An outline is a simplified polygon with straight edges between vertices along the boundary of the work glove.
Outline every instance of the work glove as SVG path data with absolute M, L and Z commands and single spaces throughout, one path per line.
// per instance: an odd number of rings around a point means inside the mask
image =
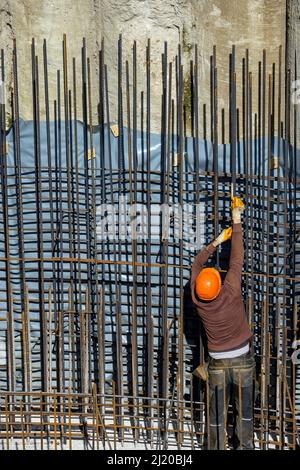
M 232 227 L 230 227 L 225 229 L 224 229 L 216 239 L 214 240 L 213 245 L 216 247 L 222 243 L 226 241 L 231 238 L 232 234 Z
M 233 197 L 232 200 L 232 219 L 234 224 L 239 223 L 241 223 L 241 215 L 243 212 L 245 208 L 245 205 L 241 199 L 242 198 L 237 197 Z

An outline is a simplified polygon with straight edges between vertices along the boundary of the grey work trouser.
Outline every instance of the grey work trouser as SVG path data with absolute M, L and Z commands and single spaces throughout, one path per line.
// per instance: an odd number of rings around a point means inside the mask
M 208 425 L 208 441 L 209 449 L 214 450 L 221 450 L 226 449 L 226 431 L 227 413 L 230 395 L 232 393 L 238 414 L 237 419 L 237 436 L 239 440 L 239 450 L 248 449 L 253 449 L 253 405 L 255 366 L 255 360 L 250 352 L 239 357 L 230 359 L 214 359 L 210 358 L 208 367 L 209 375 L 209 411 L 207 423 Z

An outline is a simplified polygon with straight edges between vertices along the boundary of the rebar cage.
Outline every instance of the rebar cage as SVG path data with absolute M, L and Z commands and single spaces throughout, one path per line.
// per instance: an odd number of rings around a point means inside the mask
M 136 42 L 130 62 L 123 60 L 121 36 L 118 51 L 118 119 L 113 121 L 110 111 L 108 70 L 105 64 L 103 42 L 99 54 L 97 123 L 92 123 L 91 72 L 85 41 L 82 48 L 82 77 L 78 88 L 75 67 L 69 84 L 67 73 L 67 43 L 64 35 L 62 76 L 57 72 L 57 89 L 54 98 L 49 91 L 46 40 L 43 46 L 44 75 L 42 80 L 33 40 L 32 47 L 32 79 L 33 121 L 20 120 L 16 42 L 13 51 L 13 90 L 10 102 L 1 104 L 1 189 L 0 288 L 1 292 L 0 345 L 0 439 L 3 448 L 115 448 L 135 444 L 136 448 L 207 448 L 208 385 L 193 375 L 194 369 L 206 359 L 205 338 L 191 300 L 189 285 L 190 267 L 197 250 L 230 223 L 230 196 L 232 191 L 247 201 L 243 225 L 245 249 L 243 292 L 249 323 L 254 334 L 253 347 L 256 359 L 255 446 L 259 448 L 295 449 L 299 443 L 299 368 L 297 364 L 298 330 L 298 186 L 297 113 L 291 103 L 291 72 L 287 71 L 283 80 L 280 48 L 277 68 L 274 63 L 267 81 L 267 61 L 265 51 L 258 66 L 257 84 L 253 79 L 246 50 L 240 83 L 235 68 L 235 46 L 230 54 L 228 109 L 219 109 L 216 49 L 211 56 L 210 107 L 200 102 L 197 46 L 188 71 L 183 68 L 180 45 L 176 57 L 168 63 L 167 43 L 162 54 L 161 97 L 161 132 L 151 132 L 151 97 L 154 92 L 151 83 L 150 40 L 146 48 L 145 91 L 137 88 Z M 234 406 L 230 405 L 224 437 L 228 446 L 235 446 L 231 436 L 236 425 Z M 230 247 L 228 243 L 210 262 L 226 273 Z M 6 132 L 6 115 L 8 106 L 11 110 L 13 126 Z M 39 96 L 43 87 L 45 119 L 41 119 Z M 170 212 L 167 225 L 161 207 L 168 207 Z M 4 55 L 1 51 L 2 81 L 5 82 Z M 237 106 L 237 95 L 241 96 L 241 110 Z

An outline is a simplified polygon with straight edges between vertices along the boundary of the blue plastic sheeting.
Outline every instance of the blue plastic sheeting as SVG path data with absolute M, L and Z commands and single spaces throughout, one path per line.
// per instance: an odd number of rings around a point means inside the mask
M 33 121 L 20 120 L 20 132 L 21 164 L 22 168 L 35 168 L 34 143 L 34 125 Z M 248 168 L 250 168 L 250 157 L 252 151 L 252 164 L 253 174 L 257 174 L 264 169 L 266 175 L 268 170 L 268 140 L 266 136 L 263 149 L 263 139 L 252 142 L 252 149 L 248 141 Z M 104 132 L 104 161 L 106 170 L 110 168 L 110 154 L 112 169 L 119 169 L 118 148 L 118 138 L 114 137 L 105 125 Z M 279 155 L 279 161 L 282 173 L 284 176 L 284 155 L 287 154 L 287 167 L 291 177 L 294 173 L 294 150 L 291 145 L 285 148 L 285 141 L 281 139 L 279 147 L 277 137 L 272 138 L 271 153 L 272 157 Z M 199 170 L 212 172 L 213 166 L 213 147 L 211 142 L 199 139 Z M 159 171 L 161 167 L 161 136 L 157 134 L 150 134 L 151 171 Z M 184 140 L 185 168 L 189 171 L 195 171 L 196 140 L 189 137 Z M 147 164 L 146 133 L 137 132 L 137 157 L 138 165 L 137 169 L 146 170 Z M 220 172 L 230 172 L 230 144 L 218 145 L 218 163 Z M 78 136 L 77 140 L 78 168 L 84 169 L 84 125 L 77 120 L 77 128 Z M 48 167 L 47 135 L 45 122 L 40 122 L 41 162 L 43 167 Z M 236 169 L 238 173 L 243 173 L 246 166 L 246 144 L 242 141 L 236 145 L 237 164 Z M 94 126 L 92 135 L 96 156 L 94 163 L 95 170 L 101 169 L 100 154 L 100 142 L 101 138 L 98 126 Z M 60 133 L 61 157 L 61 166 L 66 168 L 65 126 L 62 120 Z M 13 129 L 7 134 L 8 150 L 8 165 L 14 166 Z M 129 169 L 128 148 L 128 133 L 125 127 L 123 133 L 123 160 L 124 168 Z M 52 166 L 55 167 L 55 125 L 51 121 L 50 128 Z M 300 173 L 299 149 L 296 153 L 297 171 L 297 178 Z M 74 128 L 74 121 L 68 124 L 72 129 L 72 141 L 75 141 Z M 172 148 L 176 152 L 176 140 L 174 135 Z M 73 149 L 73 160 L 75 163 L 75 149 Z M 88 131 L 88 145 L 91 139 Z M 131 132 L 131 147 L 133 137 Z M 109 140 L 111 149 L 109 153 Z M 264 155 L 264 166 L 263 162 L 263 153 Z M 259 156 L 259 147 L 261 156 Z
M 63 296 L 60 301 L 64 312 L 68 312 L 68 294 L 73 268 L 69 260 L 54 264 L 49 260 L 53 256 L 70 257 L 69 206 L 68 197 L 71 191 L 68 178 L 65 139 L 65 124 L 61 122 L 60 135 L 55 133 L 55 123 L 50 123 L 51 143 L 51 157 L 47 147 L 46 123 L 42 122 L 40 126 L 41 156 L 41 187 L 43 259 L 44 286 L 46 311 L 48 319 L 48 289 L 54 285 L 62 286 Z M 80 232 L 80 247 L 76 241 L 76 251 L 80 248 L 81 258 L 89 258 L 86 234 L 88 217 L 94 228 L 93 203 L 97 207 L 103 202 L 118 203 L 120 187 L 119 166 L 125 168 L 125 180 L 121 190 L 129 199 L 129 167 L 127 129 L 123 129 L 123 150 L 120 155 L 118 147 L 119 143 L 108 128 L 104 128 L 104 151 L 101 156 L 101 135 L 99 127 L 93 128 L 94 166 L 94 183 L 92 179 L 92 160 L 88 161 L 88 174 L 85 173 L 84 148 L 84 125 L 77 121 L 77 158 L 74 143 L 74 122 L 71 122 L 71 140 L 70 173 L 74 189 L 77 184 L 78 203 L 72 213 L 71 223 L 76 238 Z M 28 287 L 31 335 L 33 390 L 41 388 L 38 262 L 34 260 L 37 256 L 37 230 L 36 169 L 34 149 L 34 126 L 32 121 L 20 121 L 20 135 L 24 238 L 24 257 L 34 259 L 25 263 L 25 280 Z M 98 265 L 98 274 L 93 271 L 93 275 L 104 288 L 105 314 L 105 376 L 108 382 L 115 374 L 116 310 L 115 271 L 108 265 Z M 213 177 L 204 175 L 213 168 L 213 151 L 211 142 L 199 140 L 200 200 L 203 210 L 202 243 L 210 241 L 213 235 L 212 208 L 214 188 Z M 8 133 L 7 178 L 9 205 L 9 248 L 11 257 L 19 258 L 20 254 L 18 219 L 20 215 L 17 200 L 13 129 Z M 21 347 L 22 321 L 20 265 L 18 261 L 10 261 L 15 327 L 16 371 L 17 389 L 22 391 L 23 381 Z M 128 373 L 127 349 L 130 345 L 130 309 L 133 280 L 132 266 L 120 264 L 121 294 L 124 376 Z M 243 173 L 246 165 L 249 171 L 252 153 L 252 173 L 260 176 L 268 174 L 268 138 L 248 145 L 248 162 L 246 162 L 246 150 L 242 141 L 237 146 L 237 173 Z M 152 313 L 154 322 L 154 369 L 159 361 L 159 342 L 161 315 L 161 275 L 159 267 L 151 267 L 151 280 Z M 150 140 L 151 164 L 151 203 L 161 203 L 161 170 L 163 166 L 161 140 L 160 135 L 151 134 Z M 0 324 L 0 389 L 7 390 L 6 363 L 6 322 L 3 318 L 8 306 L 5 299 L 6 285 L 5 262 L 0 260 L 1 319 Z M 145 374 L 143 362 L 145 329 L 146 270 L 141 268 L 137 273 L 138 323 L 139 373 Z M 191 137 L 184 140 L 184 203 L 195 203 L 195 142 Z M 139 175 L 137 200 L 145 203 L 147 159 L 146 135 L 139 132 L 137 138 L 137 168 Z M 292 147 L 286 148 L 283 140 L 278 150 L 278 141 L 275 137 L 272 142 L 272 167 L 279 153 L 280 176 L 285 176 L 284 156 L 287 150 L 287 170 L 291 179 L 289 187 L 293 191 L 294 156 Z M 179 268 L 171 267 L 168 271 L 170 302 L 168 306 L 168 317 L 177 323 L 180 300 L 178 285 Z M 178 203 L 179 167 L 176 163 L 177 142 L 173 136 L 171 154 L 171 203 Z M 112 261 L 114 245 L 110 242 L 104 245 L 98 240 L 95 246 L 93 230 L 90 238 L 95 249 L 94 256 L 99 259 Z M 220 173 L 230 173 L 230 145 L 218 145 L 218 164 Z M 253 189 L 256 196 L 255 217 L 265 217 L 267 207 L 258 198 L 267 194 L 267 186 L 264 191 L 257 182 Z M 195 247 L 184 247 L 183 268 L 184 285 L 188 282 L 190 272 L 189 267 L 195 253 Z M 172 265 L 179 265 L 178 241 L 171 232 L 168 261 Z M 151 240 L 151 263 L 161 262 L 161 245 L 159 240 Z M 132 256 L 126 239 L 121 243 L 122 253 L 117 250 L 117 260 L 132 261 Z M 66 349 L 65 365 L 67 371 L 71 352 L 68 336 L 69 328 L 67 313 L 64 317 Z M 186 364 L 187 372 L 193 365 L 193 337 L 186 345 Z M 83 261 L 81 282 L 84 286 L 80 304 L 85 305 L 84 289 L 88 283 L 88 263 Z M 255 272 L 263 272 L 267 255 L 258 255 L 255 264 Z M 219 182 L 219 191 L 230 191 L 230 177 L 225 175 Z M 0 221 L 0 257 L 5 257 L 3 220 Z M 238 176 L 239 193 L 244 195 L 247 189 L 245 178 Z M 220 213 L 229 215 L 229 204 L 220 198 Z M 282 216 L 282 202 L 278 201 L 272 223 Z M 261 312 L 263 288 L 257 295 L 257 320 Z M 272 184 L 271 192 L 278 194 L 284 189 L 284 183 L 278 188 L 276 179 Z M 145 262 L 144 246 L 141 242 L 137 260 Z M 91 360 L 90 369 L 90 379 L 95 380 L 96 367 Z M 53 380 L 55 377 L 55 360 L 56 344 L 53 344 Z M 299 151 L 297 151 L 297 178 L 300 171 Z M 53 312 L 53 338 L 57 321 Z M 276 163 L 270 174 L 277 177 Z M 90 335 L 97 337 L 97 326 Z M 170 340 L 176 342 L 176 330 Z M 110 171 L 113 177 L 112 189 L 110 185 Z M 76 180 L 76 163 L 79 171 Z M 276 254 L 281 257 L 283 249 Z M 279 238 L 283 237 L 282 227 Z M 67 382 L 70 376 L 66 371 Z M 59 143 L 55 148 L 56 138 Z

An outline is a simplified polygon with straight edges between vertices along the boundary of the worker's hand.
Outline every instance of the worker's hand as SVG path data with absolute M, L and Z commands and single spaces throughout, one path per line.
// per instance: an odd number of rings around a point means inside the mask
M 232 234 L 232 227 L 231 227 L 224 229 L 220 234 L 212 243 L 216 248 L 217 246 L 231 238 Z
M 241 198 L 237 197 L 233 197 L 232 200 L 232 219 L 234 224 L 239 223 L 241 223 L 241 214 L 244 212 L 245 206 Z

